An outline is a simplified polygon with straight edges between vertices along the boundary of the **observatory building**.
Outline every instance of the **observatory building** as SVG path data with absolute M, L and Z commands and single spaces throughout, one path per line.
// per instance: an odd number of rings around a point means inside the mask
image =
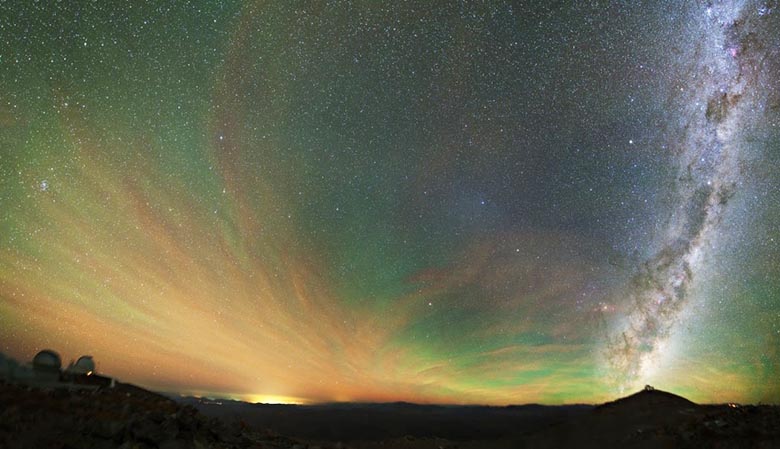
M 66 370 L 66 373 L 77 375 L 83 375 L 90 376 L 96 372 L 96 366 L 93 357 L 89 355 L 84 355 L 79 358 L 75 363 L 71 362 Z
M 62 363 L 59 354 L 52 350 L 47 349 L 39 352 L 33 359 L 32 364 L 35 380 L 50 381 L 55 382 L 60 380 Z
M 67 368 L 63 370 L 61 356 L 56 352 L 48 348 L 37 353 L 30 364 L 18 364 L 15 360 L 7 358 L 0 352 L 0 379 L 32 386 L 51 388 L 84 389 L 94 389 L 104 387 L 115 387 L 115 379 L 97 374 L 94 358 L 90 355 L 84 355 L 69 363 Z

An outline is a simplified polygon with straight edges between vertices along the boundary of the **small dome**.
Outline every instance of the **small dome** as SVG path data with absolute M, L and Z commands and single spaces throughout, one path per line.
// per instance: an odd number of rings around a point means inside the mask
M 92 356 L 85 355 L 80 357 L 75 364 L 73 368 L 73 371 L 85 374 L 90 374 L 95 372 L 95 363 Z
M 54 351 L 50 350 L 42 350 L 34 357 L 33 362 L 33 368 L 37 370 L 54 371 L 59 371 L 61 367 L 61 359 L 58 353 Z

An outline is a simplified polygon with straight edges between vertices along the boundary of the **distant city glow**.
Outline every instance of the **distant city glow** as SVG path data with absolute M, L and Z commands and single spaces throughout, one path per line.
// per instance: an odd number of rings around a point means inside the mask
M 242 398 L 243 401 L 252 403 L 267 404 L 281 404 L 298 405 L 302 405 L 307 403 L 304 399 L 288 397 L 283 396 L 267 395 L 254 395 L 246 398 Z

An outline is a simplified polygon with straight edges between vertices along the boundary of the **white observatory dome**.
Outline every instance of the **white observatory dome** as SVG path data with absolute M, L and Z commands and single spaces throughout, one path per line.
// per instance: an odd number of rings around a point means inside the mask
M 72 371 L 76 373 L 85 374 L 89 375 L 95 373 L 95 363 L 92 356 L 84 355 L 79 358 L 76 362 L 72 369 Z

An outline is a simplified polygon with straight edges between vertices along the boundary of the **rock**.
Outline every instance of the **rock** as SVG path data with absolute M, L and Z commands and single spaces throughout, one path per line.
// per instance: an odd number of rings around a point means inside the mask
M 242 441 L 242 437 L 227 433 L 223 433 L 218 435 L 218 439 L 223 442 L 228 444 L 237 445 L 241 443 Z
M 147 419 L 148 419 L 155 423 L 160 423 L 164 421 L 165 417 L 159 410 L 152 410 L 147 413 Z
M 141 442 L 149 443 L 153 445 L 157 445 L 167 440 L 174 439 L 179 429 L 167 428 L 151 420 L 145 418 L 132 422 L 129 427 L 132 437 Z
M 96 421 L 92 434 L 100 438 L 108 439 L 116 441 L 120 441 L 125 432 L 126 424 L 122 421 Z
M 194 444 L 192 440 L 188 441 L 181 439 L 177 439 L 175 440 L 168 440 L 159 445 L 159 449 L 191 449 Z

